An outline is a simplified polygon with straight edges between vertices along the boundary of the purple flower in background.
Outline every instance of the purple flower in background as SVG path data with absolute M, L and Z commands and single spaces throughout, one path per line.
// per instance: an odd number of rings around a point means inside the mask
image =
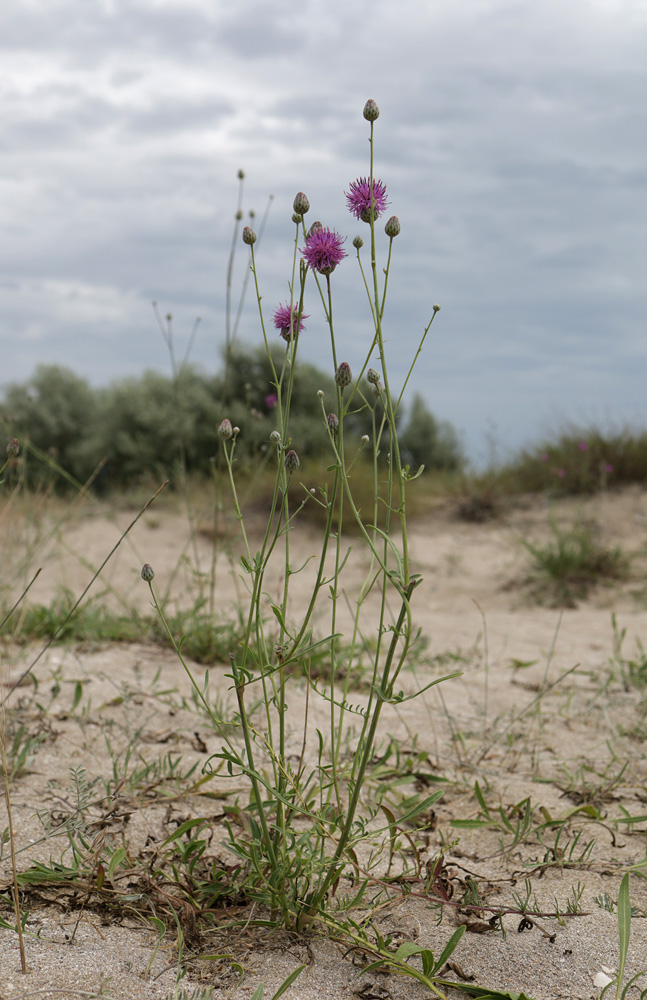
M 607 475 L 608 474 L 612 473 L 614 470 L 614 466 L 611 464 L 609 464 L 608 463 L 604 465 L 604 471 Z
M 348 209 L 359 220 L 370 222 L 371 192 L 370 178 L 361 178 L 350 183 L 350 191 L 345 193 Z M 384 211 L 388 203 L 386 197 L 386 186 L 379 180 L 373 179 L 374 216 L 376 220 Z
M 578 447 L 581 452 L 586 452 L 588 449 L 588 445 L 586 441 L 581 441 L 578 443 Z
M 307 314 L 302 314 L 298 323 L 298 308 L 288 304 L 278 306 L 273 315 L 273 323 L 275 327 L 279 332 L 283 339 L 289 342 L 291 338 L 291 328 L 293 335 L 297 335 L 304 329 L 303 320 L 309 317 Z
M 314 270 L 326 276 L 331 274 L 339 263 L 348 255 L 342 248 L 344 240 L 336 231 L 328 228 L 323 228 L 313 231 L 314 225 L 308 234 L 305 247 L 300 250 L 308 265 Z
M 544 462 L 548 461 L 548 457 L 549 457 L 547 453 L 544 453 L 540 455 L 540 461 Z
M 560 469 L 554 469 L 555 474 L 560 478 L 565 478 L 566 473 L 564 469 L 562 468 L 558 468 Z
M 271 410 L 277 407 L 278 401 L 278 397 L 276 393 L 270 393 L 265 398 L 265 405 L 267 409 Z

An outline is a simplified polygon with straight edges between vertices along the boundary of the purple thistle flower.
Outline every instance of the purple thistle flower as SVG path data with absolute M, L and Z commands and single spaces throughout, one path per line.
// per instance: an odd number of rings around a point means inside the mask
M 305 247 L 300 250 L 308 265 L 314 270 L 326 276 L 331 274 L 339 263 L 348 255 L 341 247 L 345 239 L 335 231 L 328 228 L 315 229 L 314 224 L 308 234 Z
M 278 401 L 278 397 L 276 393 L 272 393 L 265 396 L 265 405 L 267 409 L 271 410 L 277 407 Z
M 304 329 L 303 320 L 308 318 L 308 314 L 302 314 L 300 320 L 298 320 L 298 308 L 288 304 L 278 306 L 273 315 L 273 324 L 283 338 L 283 339 L 290 343 L 291 335 L 297 336 Z
M 579 441 L 578 446 L 578 447 L 580 451 L 585 452 L 588 450 L 588 445 L 586 441 Z
M 350 183 L 350 191 L 345 193 L 348 209 L 359 220 L 370 222 L 371 195 L 370 178 L 360 178 Z M 376 220 L 384 211 L 388 203 L 386 197 L 386 188 L 382 181 L 373 179 L 374 216 Z

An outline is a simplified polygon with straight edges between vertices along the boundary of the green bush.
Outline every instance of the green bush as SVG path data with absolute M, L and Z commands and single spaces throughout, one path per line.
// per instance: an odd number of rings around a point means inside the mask
M 24 443 L 27 438 L 42 452 L 80 481 L 86 481 L 101 458 L 101 453 L 90 455 L 86 447 L 88 430 L 96 424 L 98 416 L 98 401 L 96 393 L 83 378 L 60 366 L 39 365 L 31 379 L 26 384 L 12 384 L 7 387 L 2 405 L 8 435 L 21 439 L 23 457 L 25 453 Z M 46 465 L 29 463 L 29 483 L 38 483 L 51 474 Z
M 24 462 L 26 439 L 80 482 L 86 482 L 101 461 L 105 462 L 95 483 L 97 489 L 121 487 L 150 479 L 170 478 L 173 485 L 182 471 L 208 473 L 212 456 L 220 463 L 217 429 L 224 416 L 241 429 L 236 448 L 236 462 L 256 467 L 259 456 L 268 453 L 270 433 L 276 429 L 274 376 L 263 344 L 254 350 L 239 344 L 230 350 L 219 373 L 211 377 L 185 365 L 174 379 L 153 371 L 115 382 L 107 388 L 93 390 L 85 380 L 59 366 L 41 366 L 27 384 L 9 386 L 4 401 L 7 434 L 21 439 Z M 312 365 L 298 360 L 292 395 L 293 446 L 301 458 L 327 463 L 331 454 L 318 391 L 323 390 L 326 412 L 335 406 L 336 390 L 333 377 Z M 461 467 L 462 457 L 457 435 L 450 425 L 439 421 L 428 411 L 421 396 L 415 397 L 403 437 L 404 460 L 414 467 L 451 470 Z M 346 442 L 351 447 L 365 434 L 372 435 L 372 412 L 359 391 L 353 411 L 346 420 Z M 271 349 L 276 373 L 282 372 L 285 353 L 280 343 Z M 30 483 L 55 475 L 46 463 L 28 477 Z M 359 387 L 373 405 L 368 382 Z M 388 450 L 388 438 L 383 439 L 381 453 L 384 458 Z M 376 419 L 382 419 L 379 402 Z
M 404 458 L 414 467 L 422 465 L 431 470 L 460 471 L 464 463 L 464 459 L 460 442 L 456 431 L 449 422 L 439 420 L 429 411 L 421 394 L 415 393 L 408 419 L 400 438 Z

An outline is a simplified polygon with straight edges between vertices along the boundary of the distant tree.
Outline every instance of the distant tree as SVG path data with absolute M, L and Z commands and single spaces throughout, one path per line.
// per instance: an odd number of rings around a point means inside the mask
M 37 448 L 55 458 L 58 464 L 80 481 L 84 481 L 92 472 L 98 459 L 89 456 L 85 447 L 88 430 L 96 423 L 98 407 L 97 396 L 85 379 L 62 367 L 53 365 L 40 365 L 31 379 L 23 384 L 11 384 L 6 389 L 3 404 L 6 422 L 19 439 L 28 438 Z
M 459 470 L 465 462 L 458 434 L 448 421 L 439 421 L 429 410 L 421 393 L 416 393 L 413 398 L 406 426 L 400 435 L 400 442 L 404 457 L 413 467 L 423 465 L 428 469 L 451 471 Z

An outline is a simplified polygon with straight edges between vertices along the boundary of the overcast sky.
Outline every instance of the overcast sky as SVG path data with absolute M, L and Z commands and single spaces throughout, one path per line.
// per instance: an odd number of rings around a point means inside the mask
M 504 453 L 567 421 L 645 422 L 647 279 L 647 0 L 299 0 L 7 0 L 0 14 L 1 382 L 24 381 L 39 362 L 67 365 L 96 385 L 149 368 L 168 371 L 168 360 L 150 303 L 171 314 L 180 355 L 197 316 L 202 318 L 191 359 L 211 372 L 218 367 L 225 326 L 225 280 L 238 194 L 237 170 L 245 169 L 244 209 L 263 215 L 269 194 L 275 195 L 257 258 L 262 293 L 268 310 L 288 296 L 294 193 L 306 191 L 315 217 L 351 239 L 368 228 L 348 215 L 343 194 L 352 179 L 368 173 L 368 127 L 361 110 L 370 96 L 382 109 L 376 128 L 376 173 L 387 185 L 390 212 L 399 215 L 403 231 L 395 242 L 385 327 L 393 382 L 401 381 L 435 302 L 442 305 L 412 381 L 438 416 L 451 420 L 463 435 L 470 456 L 483 456 L 492 435 Z M 357 266 L 351 255 L 332 276 L 340 357 L 359 366 L 371 334 Z M 311 317 L 299 348 L 310 361 L 331 367 L 328 334 L 312 284 L 305 305 Z M 249 295 L 239 333 L 248 343 L 261 343 L 255 301 Z M 246 269 L 242 243 L 235 273 L 235 296 Z

